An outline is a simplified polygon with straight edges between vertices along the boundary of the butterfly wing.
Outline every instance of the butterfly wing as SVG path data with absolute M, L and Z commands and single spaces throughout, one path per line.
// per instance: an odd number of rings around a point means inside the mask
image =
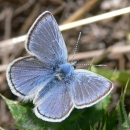
M 28 52 L 34 55 L 39 59 L 44 62 L 54 65 L 54 66 L 60 63 L 63 63 L 67 61 L 67 50 L 63 39 L 61 34 L 59 30 L 59 28 L 54 18 L 50 12 L 46 11 L 47 12 L 42 13 L 36 20 L 30 29 L 28 33 L 28 36 L 26 42 L 26 48 Z
M 75 70 L 73 75 L 73 79 L 71 80 L 75 83 L 69 88 L 71 89 L 71 93 L 74 104 L 76 108 L 82 108 L 91 106 L 95 104 L 108 95 L 113 88 L 112 82 L 107 79 L 99 75 L 89 71 L 85 70 Z
M 70 112 L 72 111 L 74 107 L 72 101 L 69 88 L 71 86 L 69 86 L 63 82 L 58 80 L 56 81 L 53 80 L 53 82 L 51 82 L 46 86 L 42 89 L 34 101 L 34 103 L 36 106 L 34 109 L 36 116 L 44 120 L 52 122 L 60 122 L 69 116 Z
M 44 63 L 40 62 L 36 57 L 32 56 L 30 57 L 25 57 L 17 59 L 11 63 L 8 67 L 6 72 L 7 80 L 12 92 L 16 95 L 20 97 L 25 99 L 27 96 L 27 99 L 31 99 L 39 91 L 41 87 L 45 87 L 43 86 L 52 79 L 53 75 L 53 71 L 49 66 Z

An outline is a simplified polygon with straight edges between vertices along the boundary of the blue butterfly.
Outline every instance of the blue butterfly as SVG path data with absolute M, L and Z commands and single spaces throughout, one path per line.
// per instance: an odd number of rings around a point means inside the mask
M 18 96 L 25 100 L 33 100 L 34 106 L 35 104 L 34 112 L 37 117 L 43 120 L 53 122 L 60 122 L 69 116 L 69 115 L 74 108 L 78 108 L 79 109 L 92 106 L 98 102 L 109 94 L 113 88 L 112 82 L 105 78 L 99 75 L 83 69 L 79 69 L 75 70 L 73 64 L 67 62 L 68 55 L 67 54 L 67 50 L 63 38 L 56 22 L 54 18 L 50 12 L 46 11 L 39 16 L 29 30 L 25 44 L 26 49 L 32 56 L 25 57 L 19 58 L 13 61 L 8 67 L 6 73 L 8 84 L 13 94 Z

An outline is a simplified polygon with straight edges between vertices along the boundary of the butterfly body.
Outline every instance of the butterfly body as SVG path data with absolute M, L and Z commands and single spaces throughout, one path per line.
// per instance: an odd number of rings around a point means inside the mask
M 59 67 L 57 71 L 55 71 L 61 74 L 63 78 L 70 76 L 71 76 L 72 72 L 74 71 L 74 67 L 69 63 L 67 63 L 59 65 Z
M 60 32 L 57 24 L 54 18 L 50 12 L 46 11 L 39 16 L 34 23 L 27 34 L 27 38 L 25 43 L 25 47 L 27 51 L 32 55 L 32 56 L 19 58 L 13 61 L 8 67 L 6 73 L 7 80 L 10 88 L 13 93 L 21 98 L 25 100 L 33 100 L 34 106 L 35 104 L 34 112 L 37 117 L 43 120 L 53 122 L 60 122 L 68 117 L 73 109 L 76 108 L 80 109 L 81 108 L 89 107 L 95 104 L 101 100 L 105 97 L 112 91 L 113 87 L 112 82 L 105 78 L 99 75 L 86 70 L 80 69 L 74 69 L 74 63 L 68 63 L 67 60 L 68 56 L 66 47 L 64 41 Z

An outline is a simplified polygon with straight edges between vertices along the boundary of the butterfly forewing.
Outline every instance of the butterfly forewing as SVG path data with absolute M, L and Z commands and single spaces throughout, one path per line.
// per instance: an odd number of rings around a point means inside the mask
M 7 70 L 7 80 L 11 89 L 14 94 L 23 98 L 28 97 L 28 99 L 29 99 L 36 94 L 41 87 L 43 88 L 47 81 L 48 82 L 53 76 L 53 71 L 49 66 L 44 63 L 43 63 L 40 61 L 35 57 L 31 56 L 32 57 L 26 57 L 17 59 L 10 64 Z
M 59 30 L 59 28 L 54 18 L 50 12 L 46 11 L 47 12 L 42 13 L 36 20 L 30 29 L 28 35 L 26 42 L 26 49 L 32 54 L 39 58 L 39 60 L 43 61 L 44 62 L 49 63 L 53 65 L 55 65 L 59 63 L 65 63 L 67 59 L 67 52 L 65 44 L 61 34 Z

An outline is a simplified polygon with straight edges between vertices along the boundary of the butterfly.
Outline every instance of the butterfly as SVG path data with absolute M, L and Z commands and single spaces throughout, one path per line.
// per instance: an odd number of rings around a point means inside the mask
M 49 11 L 45 11 L 37 18 L 33 24 L 28 32 L 26 41 L 25 42 L 25 47 L 27 51 L 32 56 L 22 57 L 17 59 L 10 63 L 7 69 L 6 74 L 8 84 L 13 94 L 25 100 L 32 100 L 35 106 L 33 110 L 36 116 L 41 119 L 46 121 L 53 122 L 60 122 L 68 117 L 74 108 L 78 108 L 79 109 L 89 107 L 95 104 L 105 97 L 110 93 L 113 88 L 112 82 L 105 78 L 99 75 L 84 69 L 75 69 L 73 64 L 67 62 L 68 56 L 66 46 L 56 21 L 53 16 Z

